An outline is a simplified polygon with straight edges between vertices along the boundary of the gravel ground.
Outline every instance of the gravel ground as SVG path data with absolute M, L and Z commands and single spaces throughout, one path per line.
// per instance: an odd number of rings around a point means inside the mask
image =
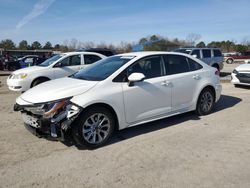
M 249 115 L 250 101 L 248 88 L 234 88 L 230 83 L 223 83 L 223 94 L 213 114 L 202 117 L 198 117 L 192 113 L 188 113 L 120 131 L 116 134 L 107 146 L 94 150 L 87 150 L 83 148 L 77 148 L 69 143 L 53 142 L 35 137 L 24 128 L 19 113 L 13 112 L 12 108 L 18 93 L 8 91 L 5 84 L 6 77 L 0 77 L 3 84 L 0 89 L 0 187 L 126 187 L 188 187 L 192 188 L 211 187 L 229 188 L 234 187 L 250 187 L 250 119 Z

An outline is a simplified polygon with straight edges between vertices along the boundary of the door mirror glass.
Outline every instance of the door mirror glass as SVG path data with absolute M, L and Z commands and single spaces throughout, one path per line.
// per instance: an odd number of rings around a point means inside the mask
M 139 82 L 144 80 L 145 79 L 145 75 L 142 73 L 133 73 L 128 77 L 129 85 L 132 86 L 134 82 Z
M 60 62 L 58 63 L 53 67 L 64 67 L 64 64 L 62 62 Z

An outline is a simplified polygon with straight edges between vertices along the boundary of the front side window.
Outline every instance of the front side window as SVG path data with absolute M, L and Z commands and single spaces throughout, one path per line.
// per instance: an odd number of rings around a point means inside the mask
M 167 70 L 167 74 L 171 75 L 173 74 L 177 74 L 181 73 L 188 72 L 190 71 L 188 62 L 186 57 L 185 56 L 177 55 L 166 55 L 168 56 L 164 56 L 166 57 L 165 66 Z
M 39 66 L 45 67 L 49 66 L 55 62 L 56 61 L 63 57 L 65 55 L 56 55 L 44 61 L 43 63 L 39 64 Z
M 28 64 L 29 63 L 33 63 L 33 58 L 31 57 L 27 58 L 23 61 Z
M 160 56 L 155 56 L 151 57 L 147 57 L 142 59 L 138 61 L 128 68 L 128 76 L 133 73 L 142 73 L 144 74 L 146 79 L 163 76 L 164 74 L 162 66 L 163 62 L 162 57 Z
M 78 72 L 71 76 L 73 78 L 85 80 L 96 81 L 101 81 L 107 78 L 120 68 L 129 61 L 135 57 L 133 56 L 111 56 L 113 57 L 106 58 L 99 61 L 95 63 L 90 65 Z
M 91 64 L 101 59 L 99 56 L 95 55 L 84 55 L 84 63 L 87 64 Z
M 81 63 L 81 59 L 80 55 L 75 55 L 67 57 L 60 62 L 62 66 L 71 66 L 80 65 Z
M 209 49 L 204 49 L 202 50 L 203 56 L 203 58 L 211 58 L 211 50 Z
M 197 57 L 195 58 L 200 58 L 200 50 L 193 50 L 191 54 L 191 55 L 195 55 Z

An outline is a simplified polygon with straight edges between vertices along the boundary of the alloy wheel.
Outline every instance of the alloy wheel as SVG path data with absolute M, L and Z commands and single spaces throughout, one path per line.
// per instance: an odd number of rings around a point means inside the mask
M 89 143 L 92 144 L 97 144 L 103 141 L 108 135 L 111 127 L 109 118 L 104 114 L 100 113 L 96 113 L 88 117 L 84 123 L 82 132 L 83 134 L 84 139 Z
M 206 93 L 205 91 L 201 97 L 201 103 L 200 105 L 203 112 L 209 112 L 213 105 L 213 95 L 209 92 L 207 91 Z

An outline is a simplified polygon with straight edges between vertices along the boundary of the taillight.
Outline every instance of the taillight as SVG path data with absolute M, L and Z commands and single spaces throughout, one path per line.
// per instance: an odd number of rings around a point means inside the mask
M 220 76 L 220 72 L 221 71 L 217 70 L 215 71 L 215 75 Z

